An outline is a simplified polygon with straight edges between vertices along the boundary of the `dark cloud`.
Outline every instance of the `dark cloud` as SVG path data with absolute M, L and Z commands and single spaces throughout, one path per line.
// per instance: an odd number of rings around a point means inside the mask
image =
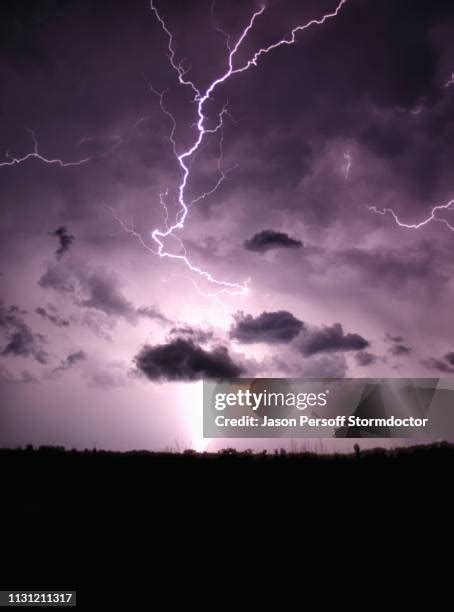
M 64 327 L 69 326 L 70 322 L 66 319 L 61 318 L 56 312 L 52 311 L 50 312 L 43 307 L 39 307 L 34 311 L 45 319 L 49 320 L 51 322 L 58 327 Z M 52 309 L 48 306 L 49 310 Z
M 181 337 L 190 339 L 198 344 L 205 344 L 213 339 L 214 335 L 212 331 L 195 328 L 188 326 L 182 326 L 178 327 L 174 327 L 170 330 L 169 335 L 171 337 Z
M 111 317 L 121 317 L 135 323 L 138 314 L 132 303 L 123 296 L 120 287 L 120 283 L 117 277 L 113 272 L 100 267 L 93 269 L 86 264 L 73 262 L 69 265 L 59 264 L 50 266 L 40 280 L 39 285 L 44 288 L 54 290 L 60 293 L 71 295 L 75 304 L 80 307 L 97 310 Z
M 190 340 L 178 338 L 168 343 L 155 346 L 145 345 L 134 359 L 137 370 L 151 380 L 162 381 L 192 381 L 207 378 L 227 378 L 240 376 L 244 369 L 233 361 L 225 347 L 218 347 L 210 351 L 205 350 Z
M 377 362 L 377 356 L 369 352 L 365 351 L 361 351 L 357 353 L 356 352 L 355 358 L 356 361 L 359 367 L 366 367 L 374 364 Z
M 77 274 L 74 274 L 71 268 L 60 265 L 51 265 L 41 277 L 38 283 L 43 289 L 51 289 L 63 294 L 75 294 L 77 283 Z
M 445 359 L 449 364 L 454 366 L 454 352 L 451 352 L 445 355 Z
M 153 320 L 161 321 L 163 323 L 171 325 L 172 321 L 165 316 L 156 306 L 141 306 L 136 311 L 139 316 Z
M 394 335 L 387 332 L 385 336 L 385 341 L 392 344 L 388 350 L 390 354 L 396 357 L 400 357 L 409 355 L 413 349 L 409 345 L 404 344 L 404 340 L 403 336 L 399 335 Z
M 86 359 L 88 355 L 84 351 L 80 350 L 69 354 L 65 359 L 61 360 L 60 365 L 53 370 L 54 373 L 66 371 L 74 366 L 78 363 Z
M 48 359 L 48 355 L 43 347 L 46 342 L 46 337 L 41 334 L 33 332 L 20 315 L 26 313 L 16 306 L 5 307 L 0 305 L 0 329 L 6 341 L 4 348 L 0 351 L 0 355 L 7 357 L 11 356 L 32 357 L 41 364 L 47 363 Z
M 428 368 L 437 370 L 443 373 L 450 374 L 454 373 L 454 353 L 450 352 L 441 358 L 431 358 L 422 361 L 423 365 Z
M 331 326 L 326 326 L 322 328 L 316 328 L 306 332 L 301 343 L 301 350 L 306 355 L 313 355 L 318 353 L 333 352 L 359 351 L 368 347 L 370 343 L 357 333 L 349 333 L 345 334 L 341 323 L 336 323 Z
M 396 343 L 390 347 L 388 352 L 392 355 L 397 357 L 409 355 L 412 351 L 413 349 L 411 347 L 404 344 Z
M 289 343 L 304 329 L 304 323 L 295 317 L 288 311 L 262 312 L 259 316 L 245 315 L 241 310 L 234 315 L 235 322 L 230 329 L 230 337 L 244 344 L 261 343 L 275 344 L 276 343 Z
M 131 302 L 126 299 L 119 289 L 117 280 L 114 274 L 104 270 L 99 270 L 91 273 L 86 277 L 81 279 L 85 293 L 85 298 L 79 299 L 78 304 L 83 307 L 96 309 L 103 312 L 108 315 L 130 319 L 135 318 L 135 310 Z
M 272 230 L 264 230 L 258 233 L 257 233 L 250 239 L 244 241 L 244 246 L 246 250 L 263 253 L 269 250 L 283 248 L 301 248 L 304 244 L 299 240 L 293 239 L 285 233 Z
M 59 247 L 55 253 L 58 260 L 60 260 L 63 256 L 71 247 L 72 243 L 75 239 L 75 236 L 68 234 L 66 226 L 61 226 L 58 228 L 53 233 L 54 236 L 58 237 L 59 243 Z
M 50 265 L 39 281 L 39 285 L 46 289 L 51 289 L 59 293 L 70 295 L 78 307 L 94 310 L 113 318 L 118 317 L 126 319 L 134 324 L 139 316 L 171 325 L 172 321 L 165 316 L 156 306 L 142 306 L 136 309 L 132 303 L 122 293 L 120 281 L 113 272 L 101 267 L 93 268 L 86 263 L 74 261 L 68 264 Z M 57 324 L 57 317 L 46 312 L 42 309 L 37 309 L 38 314 L 51 320 Z M 60 324 L 64 324 L 62 319 L 58 319 Z

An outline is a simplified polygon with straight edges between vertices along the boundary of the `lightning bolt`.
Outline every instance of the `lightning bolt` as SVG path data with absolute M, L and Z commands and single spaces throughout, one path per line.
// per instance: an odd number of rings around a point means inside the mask
M 323 24 L 328 20 L 336 17 L 348 0 L 340 0 L 334 10 L 317 19 L 313 19 L 302 25 L 295 26 L 287 36 L 268 46 L 258 49 L 251 58 L 238 66 L 235 61 L 239 50 L 257 20 L 265 12 L 265 5 L 254 11 L 234 45 L 229 35 L 220 28 L 215 28 L 225 37 L 227 49 L 227 66 L 224 72 L 210 83 L 203 92 L 188 76 L 189 68 L 185 68 L 183 60 L 177 61 L 173 35 L 157 8 L 155 2 L 151 0 L 150 7 L 168 40 L 167 48 L 170 65 L 175 72 L 180 85 L 191 89 L 194 94 L 193 101 L 196 105 L 197 119 L 195 123 L 195 136 L 189 147 L 179 153 L 175 139 L 176 119 L 165 106 L 164 101 L 165 92 L 157 92 L 151 87 L 152 91 L 159 97 L 161 110 L 171 121 L 171 130 L 169 138 L 181 175 L 181 179 L 177 189 L 179 210 L 173 223 L 169 225 L 169 217 L 164 194 L 160 193 L 160 200 L 165 212 L 165 228 L 155 228 L 151 233 L 152 240 L 156 246 L 156 250 L 149 247 L 141 236 L 132 227 L 128 227 L 120 220 L 124 229 L 136 236 L 147 249 L 156 253 L 161 258 L 167 258 L 180 261 L 191 271 L 220 288 L 216 295 L 222 293 L 246 295 L 249 283 L 236 283 L 217 279 L 209 272 L 191 263 L 179 238 L 179 242 L 183 252 L 177 253 L 165 249 L 164 242 L 169 237 L 176 238 L 176 233 L 184 229 L 190 206 L 195 204 L 214 194 L 232 169 L 224 170 L 222 166 L 222 137 L 225 118 L 228 114 L 227 105 L 224 106 L 219 114 L 215 127 L 208 128 L 205 106 L 219 87 L 237 74 L 243 73 L 256 66 L 261 57 L 282 46 L 295 44 L 298 33 Z M 191 173 L 191 161 L 200 148 L 206 137 L 221 132 L 220 156 L 218 166 L 220 177 L 212 189 L 204 193 L 190 202 L 187 201 L 186 193 Z M 211 14 L 213 18 L 214 5 L 211 6 Z
M 122 143 L 121 138 L 116 136 L 111 138 L 114 143 L 111 148 L 101 154 L 88 156 L 75 161 L 70 161 L 66 162 L 58 158 L 48 158 L 40 154 L 38 142 L 34 130 L 26 130 L 30 133 L 33 143 L 33 150 L 21 157 L 14 157 L 7 151 L 5 155 L 7 161 L 0 162 L 0 167 L 19 165 L 30 159 L 37 159 L 42 162 L 49 165 L 57 165 L 63 168 L 74 166 L 80 166 L 95 159 L 106 156 Z M 95 138 L 83 138 L 78 144 L 82 144 L 85 142 L 95 140 Z
M 183 60 L 177 61 L 173 35 L 155 5 L 154 0 L 150 0 L 150 7 L 168 40 L 167 48 L 170 65 L 175 72 L 180 85 L 191 89 L 194 95 L 193 101 L 197 106 L 197 119 L 194 125 L 196 131 L 192 144 L 180 153 L 175 139 L 176 123 L 175 117 L 166 108 L 164 102 L 165 92 L 152 91 L 159 96 L 161 109 L 171 122 L 171 131 L 169 139 L 182 176 L 178 188 L 178 200 L 179 210 L 173 223 L 169 224 L 169 215 L 166 201 L 168 190 L 159 196 L 160 202 L 165 214 L 164 228 L 155 228 L 151 233 L 151 237 L 156 246 L 155 250 L 149 246 L 139 232 L 125 223 L 114 214 L 124 231 L 136 237 L 144 247 L 161 258 L 167 258 L 182 261 L 187 268 L 207 281 L 220 287 L 216 295 L 222 293 L 246 295 L 248 291 L 248 281 L 237 283 L 216 279 L 211 273 L 191 263 L 188 257 L 182 241 L 175 233 L 184 229 L 190 206 L 194 205 L 215 193 L 235 166 L 225 169 L 223 165 L 223 139 L 224 117 L 230 116 L 226 104 L 219 113 L 217 123 L 213 128 L 206 127 L 207 117 L 204 107 L 218 87 L 236 75 L 244 72 L 257 65 L 260 58 L 279 47 L 294 44 L 298 33 L 315 26 L 324 24 L 328 20 L 336 17 L 348 0 L 340 0 L 334 10 L 317 19 L 313 19 L 302 25 L 295 26 L 287 36 L 268 46 L 258 49 L 250 59 L 241 65 L 235 64 L 237 54 L 256 21 L 265 11 L 264 5 L 253 13 L 234 45 L 231 41 L 231 36 L 218 27 L 215 28 L 226 38 L 227 56 L 227 68 L 221 75 L 213 80 L 203 92 L 186 76 L 190 68 L 185 68 Z M 219 177 L 212 188 L 188 203 L 186 197 L 186 192 L 191 172 L 191 163 L 207 136 L 221 133 L 218 166 Z M 43 163 L 63 167 L 80 166 L 96 158 L 103 157 L 120 144 L 121 139 L 113 138 L 114 146 L 102 155 L 90 155 L 75 161 L 65 161 L 59 158 L 49 158 L 42 155 L 34 132 L 29 129 L 33 142 L 33 150 L 21 157 L 14 157 L 7 152 L 6 161 L 0 162 L 0 167 L 19 165 L 31 159 L 37 159 Z M 183 252 L 175 253 L 165 249 L 164 241 L 169 238 L 177 240 Z M 213 17 L 214 3 L 210 11 Z
M 450 86 L 454 85 L 454 73 L 452 73 L 450 78 L 445 82 L 444 87 L 445 88 L 452 87 Z
M 377 214 L 384 215 L 390 214 L 398 226 L 404 228 L 417 230 L 425 226 L 434 221 L 442 223 L 447 226 L 450 231 L 454 232 L 454 227 L 449 223 L 447 219 L 437 216 L 438 211 L 445 210 L 454 210 L 454 198 L 445 204 L 435 206 L 433 207 L 429 216 L 418 223 L 403 223 L 399 218 L 393 209 L 388 208 L 380 209 L 374 206 L 368 206 L 368 209 Z
M 438 222 L 443 224 L 452 232 L 454 232 L 454 226 L 445 218 L 437 216 L 439 211 L 450 211 L 454 210 L 454 199 L 453 199 L 444 204 L 434 206 L 431 210 L 430 215 L 421 221 L 416 223 L 405 223 L 401 221 L 395 211 L 390 208 L 386 208 L 380 209 L 375 206 L 368 206 L 368 209 L 377 214 L 385 216 L 386 215 L 390 215 L 394 220 L 397 226 L 407 229 L 418 230 L 433 222 Z M 444 88 L 448 88 L 454 85 L 454 73 L 452 73 L 450 79 L 444 83 Z M 423 109 L 422 107 L 418 107 L 410 112 L 413 114 L 419 114 Z
M 343 157 L 346 161 L 343 170 L 344 176 L 346 180 L 348 180 L 352 164 L 352 157 L 350 153 L 351 152 L 344 152 Z

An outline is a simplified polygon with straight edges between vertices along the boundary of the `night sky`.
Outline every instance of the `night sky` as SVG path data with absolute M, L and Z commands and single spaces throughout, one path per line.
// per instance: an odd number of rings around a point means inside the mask
M 295 34 L 295 44 L 283 45 L 259 56 L 255 66 L 232 75 L 217 87 L 204 106 L 206 133 L 196 151 L 186 159 L 189 174 L 183 197 L 189 208 L 181 226 L 161 240 L 161 258 L 152 231 L 167 232 L 184 217 L 178 198 L 183 175 L 176 156 L 190 149 L 197 138 L 197 103 L 193 86 L 178 84 L 178 79 L 190 81 L 202 93 L 228 69 L 228 56 L 260 3 L 229 0 L 183 2 L 156 0 L 156 8 L 173 38 L 174 70 L 169 60 L 169 38 L 147 1 L 3 0 L 0 10 L 0 147 L 1 256 L 0 271 L 0 445 L 47 444 L 118 449 L 219 448 L 227 444 L 201 441 L 201 379 L 220 376 L 447 377 L 454 375 L 453 303 L 454 199 L 454 3 L 440 0 L 349 0 L 337 8 L 336 0 L 268 1 L 234 56 L 233 69 L 245 66 L 257 51 L 290 36 L 292 29 L 338 10 L 338 14 Z M 270 446 L 269 440 L 229 442 L 238 448 Z

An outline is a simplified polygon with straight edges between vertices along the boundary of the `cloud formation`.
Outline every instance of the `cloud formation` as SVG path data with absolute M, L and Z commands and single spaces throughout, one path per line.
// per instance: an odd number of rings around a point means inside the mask
M 412 351 L 412 347 L 402 344 L 395 344 L 389 348 L 389 353 L 396 357 L 405 356 L 409 355 Z
M 193 327 L 186 325 L 181 326 L 172 328 L 169 333 L 169 337 L 181 337 L 189 339 L 198 344 L 205 344 L 213 340 L 214 334 L 212 331 L 202 329 Z
M 145 345 L 134 358 L 136 369 L 152 381 L 193 381 L 205 378 L 227 378 L 240 376 L 244 369 L 232 360 L 226 347 L 220 346 L 210 351 L 202 348 L 189 339 L 178 338 L 165 344 L 154 346 Z
M 385 336 L 385 341 L 392 344 L 391 345 L 388 350 L 390 354 L 396 357 L 408 356 L 414 350 L 409 346 L 404 343 L 404 338 L 399 335 L 393 335 L 388 332 Z
M 82 262 L 73 262 L 67 265 L 63 264 L 51 265 L 39 281 L 39 285 L 46 289 L 51 289 L 59 293 L 72 296 L 74 304 L 82 308 L 92 309 L 114 318 L 124 318 L 131 322 L 136 322 L 137 314 L 135 307 L 122 293 L 119 279 L 114 273 L 102 267 L 93 268 Z
M 268 229 L 255 234 L 252 238 L 244 241 L 244 247 L 246 250 L 263 253 L 273 249 L 286 248 L 301 248 L 304 244 L 299 240 L 293 239 L 285 233 Z
M 44 348 L 46 342 L 46 338 L 43 334 L 33 332 L 20 315 L 25 313 L 14 305 L 7 308 L 0 305 L 0 330 L 3 336 L 6 340 L 6 344 L 0 352 L 1 356 L 7 357 L 11 356 L 32 357 L 41 364 L 46 364 L 48 360 L 48 354 Z
M 58 327 L 66 327 L 70 324 L 69 320 L 63 318 L 58 315 L 53 307 L 49 306 L 48 305 L 48 309 L 41 307 L 36 308 L 35 312 L 43 318 L 48 320 L 52 323 Z
M 66 226 L 59 226 L 52 234 L 57 237 L 59 241 L 59 246 L 55 253 L 57 260 L 60 260 L 63 256 L 71 247 L 72 243 L 75 239 L 75 236 L 68 234 Z
M 375 364 L 377 361 L 377 356 L 369 352 L 365 351 L 361 351 L 355 354 L 355 360 L 359 367 L 366 367 Z
M 134 325 L 139 317 L 157 321 L 166 325 L 170 325 L 174 323 L 163 314 L 157 306 L 142 306 L 138 308 L 124 295 L 121 281 L 114 272 L 103 267 L 92 267 L 86 262 L 74 260 L 70 262 L 50 265 L 40 279 L 39 284 L 42 288 L 52 290 L 60 294 L 69 296 L 77 307 L 106 315 L 113 322 L 119 317 Z M 51 313 L 42 308 L 38 308 L 36 312 L 59 326 L 66 326 L 69 322 L 57 316 L 55 310 Z
M 331 326 L 325 326 L 321 328 L 315 328 L 310 330 L 305 334 L 301 343 L 301 349 L 304 355 L 309 356 L 319 353 L 359 351 L 368 347 L 370 343 L 357 333 L 344 333 L 343 327 L 340 323 L 336 323 Z
M 437 245 L 425 240 L 419 241 L 405 248 L 383 247 L 374 249 L 354 248 L 345 250 L 335 253 L 333 263 L 345 265 L 358 272 L 362 279 L 369 284 L 378 285 L 391 290 L 402 291 L 406 286 L 423 282 L 426 288 L 439 288 L 449 281 L 450 275 L 439 249 Z
M 230 329 L 230 337 L 241 343 L 247 344 L 258 343 L 274 344 L 291 342 L 304 328 L 304 323 L 296 318 L 290 312 L 282 310 L 283 311 L 269 312 L 264 311 L 256 317 L 249 314 L 244 314 L 241 310 L 234 315 L 235 322 Z
M 449 352 L 441 358 L 430 358 L 422 362 L 424 366 L 430 369 L 434 369 L 446 374 L 450 374 L 454 373 L 454 352 Z
M 139 316 L 153 320 L 157 320 L 169 325 L 173 322 L 165 316 L 156 306 L 141 306 L 136 311 Z
M 53 369 L 53 373 L 62 372 L 67 370 L 71 368 L 80 362 L 87 358 L 87 355 L 84 351 L 80 350 L 75 352 L 70 353 L 65 359 L 61 360 L 60 365 Z

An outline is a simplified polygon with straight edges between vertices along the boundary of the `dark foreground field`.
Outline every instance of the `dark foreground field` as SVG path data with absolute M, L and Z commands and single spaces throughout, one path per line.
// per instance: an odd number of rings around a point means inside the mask
M 137 580 L 142 588 L 153 589 L 161 574 L 173 577 L 195 573 L 202 581 L 201 559 L 219 572 L 220 588 L 224 583 L 223 564 L 238 577 L 253 569 L 289 566 L 303 573 L 350 570 L 356 573 L 371 568 L 367 559 L 371 551 L 376 562 L 380 552 L 387 557 L 387 565 L 401 561 L 405 552 L 421 570 L 434 563 L 427 549 L 437 544 L 450 550 L 454 446 L 442 444 L 386 451 L 358 451 L 352 455 L 278 454 L 252 454 L 227 451 L 217 454 L 112 453 L 96 451 L 72 452 L 51 448 L 0 451 L 1 497 L 1 559 L 0 588 L 79 588 L 79 599 L 101 598 L 106 587 L 117 589 L 116 598 L 128 580 Z

